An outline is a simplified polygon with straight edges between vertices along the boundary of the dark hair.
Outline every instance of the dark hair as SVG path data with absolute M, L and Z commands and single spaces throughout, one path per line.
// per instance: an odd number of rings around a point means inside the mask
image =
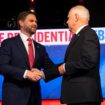
M 35 12 L 29 11 L 25 11 L 20 13 L 19 14 L 17 18 L 17 23 L 19 27 L 19 22 L 18 24 L 19 20 L 20 20 L 24 21 L 29 14 L 31 14 L 35 15 Z

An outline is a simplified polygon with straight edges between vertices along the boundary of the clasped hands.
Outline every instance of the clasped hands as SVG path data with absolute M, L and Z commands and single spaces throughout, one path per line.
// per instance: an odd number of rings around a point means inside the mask
M 40 70 L 36 68 L 32 68 L 31 70 L 27 70 L 26 77 L 28 80 L 35 82 L 39 80 L 44 77 L 44 75 L 43 71 L 40 71 Z
M 34 68 L 30 69 L 32 70 L 27 70 L 26 77 L 27 79 L 31 81 L 36 82 L 42 78 L 45 78 L 44 72 L 39 70 L 40 69 Z M 63 64 L 59 66 L 58 65 L 58 70 L 60 75 L 63 75 L 65 72 L 64 68 L 64 64 Z

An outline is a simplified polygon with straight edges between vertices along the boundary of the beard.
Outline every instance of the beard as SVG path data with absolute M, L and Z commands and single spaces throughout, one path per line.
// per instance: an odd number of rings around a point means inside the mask
M 27 33 L 31 34 L 29 35 L 35 34 L 36 30 L 36 28 L 34 28 L 26 27 L 25 29 Z

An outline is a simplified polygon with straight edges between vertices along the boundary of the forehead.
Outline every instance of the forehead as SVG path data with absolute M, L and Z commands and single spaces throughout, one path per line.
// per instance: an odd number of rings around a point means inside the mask
M 35 19 L 36 21 L 36 16 L 32 14 L 28 14 L 26 17 L 26 19 Z
M 68 16 L 68 17 L 72 17 L 73 15 L 72 11 L 69 11 Z

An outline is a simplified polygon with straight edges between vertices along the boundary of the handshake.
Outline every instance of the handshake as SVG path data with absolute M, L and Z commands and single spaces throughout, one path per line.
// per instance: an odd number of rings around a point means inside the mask
M 32 70 L 27 70 L 26 73 L 25 78 L 31 81 L 36 82 L 42 78 L 44 78 L 44 72 L 39 70 L 40 69 L 34 68 L 30 69 Z
M 39 70 L 40 69 L 34 68 L 30 69 L 32 70 L 27 70 L 25 76 L 25 78 L 31 81 L 36 82 L 40 80 L 41 78 L 45 78 L 45 76 L 44 72 Z M 63 75 L 65 71 L 64 68 L 64 64 L 63 64 L 59 66 L 58 65 L 58 70 L 60 75 Z

